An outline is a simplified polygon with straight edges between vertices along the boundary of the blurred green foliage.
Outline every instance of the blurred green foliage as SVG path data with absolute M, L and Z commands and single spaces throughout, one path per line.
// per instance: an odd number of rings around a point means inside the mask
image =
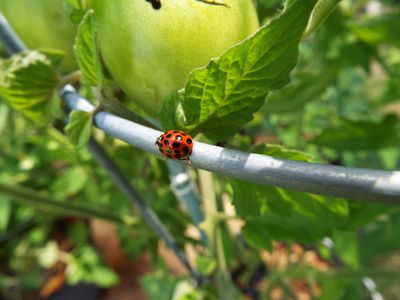
M 394 170 L 400 169 L 400 52 L 398 19 L 400 8 L 398 1 L 374 1 L 380 4 L 377 11 L 371 11 L 370 1 L 356 0 L 342 0 L 338 7 L 318 29 L 302 41 L 297 66 L 291 74 L 291 83 L 267 96 L 264 106 L 257 112 L 253 121 L 227 143 L 232 147 L 289 159 L 328 163 L 346 166 Z M 292 264 L 275 278 L 300 277 L 309 283 L 318 282 L 322 293 L 315 299 L 361 299 L 369 294 L 362 286 L 362 279 L 367 276 L 376 281 L 379 291 L 395 300 L 398 296 L 390 289 L 399 275 L 390 262 L 392 256 L 399 257 L 400 243 L 396 235 L 400 228 L 400 209 L 389 205 L 370 204 L 267 187 L 214 176 L 218 200 L 230 199 L 236 210 L 236 218 L 245 223 L 239 239 L 224 227 L 223 242 L 229 270 L 234 270 L 240 263 L 252 268 L 261 262 L 260 251 L 271 251 L 273 242 L 278 241 L 291 245 L 297 243 L 316 248 L 332 268 L 326 273 L 305 268 L 298 271 L 299 265 Z M 62 132 L 63 125 L 60 119 L 41 127 L 12 108 L 9 95 L 0 92 L 0 182 L 13 186 L 23 186 L 61 201 L 83 203 L 106 208 L 123 217 L 132 215 L 131 206 L 104 171 L 93 160 L 87 150 L 75 148 Z M 75 283 L 81 281 L 94 282 L 105 287 L 115 284 L 118 279 L 103 263 L 91 245 L 87 223 L 82 220 L 46 211 L 46 217 L 35 208 L 13 202 L 11 198 L 3 196 L 0 192 L 0 294 L 7 299 L 21 299 L 25 293 L 39 290 L 44 284 L 43 270 L 48 269 L 65 254 L 64 261 L 73 272 L 68 273 L 68 282 Z M 168 172 L 163 161 L 106 136 L 93 128 L 93 135 L 107 150 L 147 203 L 153 207 L 180 243 L 198 243 L 183 234 L 190 222 L 170 190 Z M 157 237 L 141 220 L 129 225 L 116 225 L 123 250 L 132 260 L 148 250 L 151 254 L 156 271 L 142 278 L 142 284 L 152 299 L 214 299 L 216 286 L 208 285 L 202 289 L 193 290 L 186 280 L 170 276 L 157 256 Z M 281 1 L 261 1 L 257 2 L 260 19 L 267 21 L 281 10 Z M 73 144 L 82 146 L 88 138 L 90 123 L 86 115 L 74 115 L 73 119 L 86 135 L 72 136 Z M 217 267 L 215 258 L 202 249 L 196 262 L 203 273 L 212 274 Z M 72 18 L 76 24 L 83 16 L 80 1 L 68 1 L 74 8 Z M 72 243 L 72 250 L 64 254 L 56 242 L 60 235 Z M 259 292 L 268 299 L 275 276 L 265 276 L 267 287 Z M 40 94 L 33 90 L 32 95 L 43 97 L 49 93 L 49 89 L 39 89 Z M 95 102 L 93 93 L 84 86 L 85 95 Z M 334 243 L 329 248 L 323 241 L 326 237 Z M 5 76 L 0 72 L 0 83 Z M 0 66 L 8 63 L 3 59 Z

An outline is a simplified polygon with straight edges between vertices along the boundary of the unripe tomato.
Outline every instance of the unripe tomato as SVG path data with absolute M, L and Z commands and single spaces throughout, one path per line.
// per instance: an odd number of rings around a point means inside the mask
M 0 0 L 0 10 L 5 16 L 13 28 L 24 42 L 28 48 L 34 49 L 43 48 L 50 48 L 59 49 L 65 52 L 65 57 L 63 61 L 63 66 L 65 71 L 70 71 L 77 68 L 73 53 L 73 46 L 76 33 L 76 29 L 69 17 L 71 11 L 65 4 L 65 0 Z
M 130 98 L 134 101 L 146 112 L 153 117 L 157 117 L 163 99 L 174 91 L 183 87 L 188 74 L 193 68 L 204 66 L 213 57 L 219 56 L 229 47 L 245 38 L 257 30 L 259 26 L 257 14 L 252 0 L 225 0 L 226 6 L 207 4 L 197 0 L 161 0 L 161 8 L 155 9 L 148 0 L 92 0 L 92 5 L 96 15 L 98 24 L 98 40 L 101 53 L 106 66 L 115 80 Z

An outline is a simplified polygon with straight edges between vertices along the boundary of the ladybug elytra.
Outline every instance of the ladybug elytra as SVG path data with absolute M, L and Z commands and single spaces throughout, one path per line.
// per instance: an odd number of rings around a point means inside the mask
M 192 152 L 193 146 L 193 140 L 190 135 L 182 131 L 178 130 L 168 130 L 158 137 L 155 144 L 156 144 L 160 152 L 165 156 L 172 159 L 185 160 L 189 160 L 189 157 Z

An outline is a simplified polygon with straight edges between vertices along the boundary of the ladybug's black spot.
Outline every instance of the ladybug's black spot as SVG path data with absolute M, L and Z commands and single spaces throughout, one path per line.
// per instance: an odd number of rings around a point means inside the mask
M 178 135 L 174 138 L 178 141 L 181 141 L 182 140 L 182 136 L 180 135 Z
M 172 134 L 168 134 L 164 137 L 168 138 L 171 138 Z
M 175 155 L 176 154 L 180 154 L 181 151 L 179 150 L 174 150 Z
M 182 136 L 186 136 L 186 133 L 182 132 L 180 133 Z
M 186 145 L 183 149 L 183 151 L 186 155 L 187 154 L 189 153 L 189 149 Z
M 167 154 L 168 159 L 169 158 L 171 158 L 173 157 L 169 154 Z
M 164 140 L 164 144 L 168 146 L 169 145 L 169 141 L 168 140 Z
M 192 144 L 192 139 L 188 138 L 186 141 L 187 144 Z
M 175 133 L 175 134 L 180 132 L 176 130 L 172 132 Z
M 179 148 L 180 147 L 180 143 L 176 142 L 175 142 L 171 145 L 175 148 Z

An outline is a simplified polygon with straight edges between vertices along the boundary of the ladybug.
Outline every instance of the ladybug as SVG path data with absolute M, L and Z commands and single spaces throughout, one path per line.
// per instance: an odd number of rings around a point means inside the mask
M 191 155 L 193 147 L 193 140 L 190 135 L 182 131 L 178 130 L 168 130 L 158 137 L 155 143 L 161 153 L 165 156 L 171 159 L 186 160 L 190 161 L 189 156 Z

